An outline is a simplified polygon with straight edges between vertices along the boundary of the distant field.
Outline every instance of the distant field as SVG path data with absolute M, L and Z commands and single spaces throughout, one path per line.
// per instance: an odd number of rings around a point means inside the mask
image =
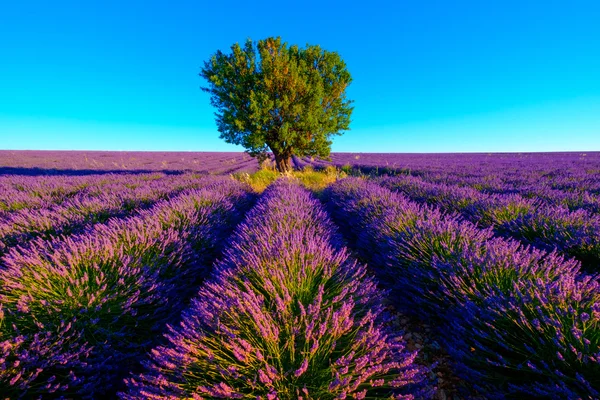
M 327 399 L 450 399 L 600 399 L 600 157 L 600 153 L 450 154 L 393 154 L 333 153 L 330 162 L 295 156 L 293 166 L 303 172 L 281 176 L 271 169 L 260 170 L 256 160 L 243 153 L 185 153 L 0 151 L 0 398 L 71 398 L 174 399 L 178 398 Z
M 36 175 L 40 174 L 77 175 L 110 172 L 142 172 L 161 171 L 165 172 L 178 171 L 190 171 L 217 174 L 225 174 L 244 171 L 252 172 L 258 169 L 258 164 L 255 159 L 244 153 L 212 152 L 193 153 L 185 152 L 105 152 L 83 151 L 0 151 L 0 174 Z

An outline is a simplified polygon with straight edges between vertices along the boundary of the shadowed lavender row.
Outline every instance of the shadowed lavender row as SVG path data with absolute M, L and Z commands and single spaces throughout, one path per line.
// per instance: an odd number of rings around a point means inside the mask
M 600 153 L 551 153 L 509 154 L 364 154 L 332 153 L 331 161 L 294 158 L 294 166 L 301 169 L 308 164 L 318 169 L 331 165 L 335 165 L 350 174 L 389 175 L 408 175 L 421 178 L 428 182 L 470 187 L 488 194 L 517 194 L 546 203 L 552 206 L 563 206 L 573 211 L 581 209 L 595 213 L 600 213 Z
M 168 335 L 169 344 L 153 350 L 151 360 L 146 363 L 147 373 L 129 380 L 129 391 L 121 395 L 123 399 L 229 398 L 280 399 L 305 399 L 430 398 L 431 390 L 424 385 L 425 369 L 412 363 L 417 353 L 407 351 L 401 337 L 385 328 L 381 294 L 363 267 L 349 258 L 332 224 L 320 204 L 305 190 L 290 182 L 279 181 L 269 187 L 234 235 L 225 257 L 216 267 L 215 276 L 203 286 L 179 326 L 170 329 Z
M 148 207 L 159 200 L 169 198 L 187 188 L 201 187 L 211 181 L 204 179 L 195 178 L 189 175 L 183 175 L 171 179 L 149 180 L 151 181 L 126 180 L 119 183 L 105 183 L 96 190 L 89 190 L 83 195 L 73 197 L 49 208 L 25 209 L 10 214 L 0 220 L 0 255 L 6 252 L 13 246 L 26 243 L 34 238 L 39 237 L 46 239 L 56 236 L 80 232 L 94 224 L 104 222 L 113 217 L 122 217 Z
M 491 227 L 498 235 L 515 238 L 524 243 L 549 251 L 556 250 L 566 255 L 574 257 L 582 262 L 586 270 L 600 272 L 600 215 L 581 210 L 571 211 L 564 207 L 547 205 L 540 201 L 524 198 L 517 194 L 502 195 L 481 193 L 472 188 L 431 183 L 419 178 L 403 175 L 401 176 L 382 178 L 378 182 L 387 188 L 399 191 L 414 201 L 425 202 L 440 207 L 446 211 L 459 213 L 465 218 L 483 227 Z
M 492 231 L 444 214 L 437 209 L 419 205 L 374 183 L 351 177 L 334 183 L 324 194 L 331 212 L 363 259 L 369 262 L 384 283 L 388 284 L 396 298 L 399 307 L 437 326 L 440 340 L 453 358 L 456 372 L 488 399 L 525 398 L 572 399 L 597 399 L 600 395 L 600 289 L 597 279 L 580 275 L 578 262 L 566 260 L 555 254 L 524 248 L 515 242 L 493 237 Z
M 194 172 L 189 172 L 169 175 L 161 172 L 139 174 L 102 174 L 78 176 L 53 175 L 47 176 L 22 176 L 16 175 L 0 176 L 0 218 L 3 219 L 15 212 L 37 209 L 51 208 L 60 205 L 64 202 L 73 199 L 85 199 L 97 197 L 108 192 L 113 192 L 124 189 L 134 189 L 143 186 L 151 186 L 164 185 L 168 182 L 183 184 L 187 182 L 196 180 L 207 175 Z
M 168 201 L 162 201 L 149 210 L 140 211 L 140 215 L 97 225 L 90 232 L 53 241 L 38 240 L 28 248 L 13 248 L 2 260 L 0 271 L 0 393 L 9 398 L 63 397 L 70 398 L 99 398 L 113 396 L 129 373 L 138 370 L 139 360 L 149 348 L 157 344 L 166 323 L 175 321 L 204 276 L 223 241 L 251 203 L 253 197 L 245 186 L 232 180 L 211 178 L 205 188 L 188 192 Z
M 582 180 L 578 180 L 572 176 L 567 174 L 562 175 L 554 173 L 555 166 L 551 164 L 545 165 L 549 170 L 539 171 L 529 171 L 525 170 L 509 171 L 504 170 L 499 166 L 483 175 L 475 165 L 463 165 L 460 171 L 449 169 L 442 172 L 430 172 L 426 170 L 414 170 L 404 169 L 400 171 L 387 171 L 394 175 L 408 175 L 430 183 L 471 188 L 487 194 L 518 194 L 526 198 L 534 199 L 553 206 L 563 206 L 573 210 L 583 209 L 595 213 L 600 212 L 600 198 L 598 194 L 591 193 L 587 190 L 594 186 L 596 181 L 600 179 L 600 172 L 589 171 Z

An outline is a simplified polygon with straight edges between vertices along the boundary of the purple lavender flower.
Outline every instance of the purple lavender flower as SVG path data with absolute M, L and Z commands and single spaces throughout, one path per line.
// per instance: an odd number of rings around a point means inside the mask
M 564 259 L 556 254 L 524 248 L 515 242 L 493 237 L 490 231 L 480 230 L 470 223 L 426 206 L 418 206 L 400 195 L 361 179 L 345 179 L 334 184 L 324 193 L 330 210 L 360 254 L 392 290 L 399 306 L 438 326 L 441 340 L 457 362 L 457 372 L 489 397 L 554 395 L 550 398 L 598 397 L 598 356 L 600 341 L 598 320 L 591 317 L 598 308 L 598 281 L 579 274 L 578 262 Z
M 225 259 L 218 264 L 214 277 L 204 285 L 184 315 L 180 327 L 171 328 L 168 335 L 169 345 L 152 350 L 152 360 L 146 363 L 147 373 L 128 380 L 129 393 L 121 395 L 123 399 L 204 397 L 215 398 L 299 398 L 388 397 L 395 395 L 410 398 L 427 396 L 429 388 L 423 387 L 425 369 L 413 364 L 416 353 L 407 351 L 401 337 L 382 326 L 381 294 L 362 266 L 349 259 L 330 221 L 316 200 L 296 185 L 280 182 L 271 186 L 235 233 Z
M 16 382 L 21 382 L 26 371 L 29 377 L 27 383 L 16 391 L 17 397 L 26 393 L 30 396 L 56 392 L 78 397 L 110 396 L 119 386 L 121 379 L 131 371 L 148 348 L 155 344 L 168 322 L 174 322 L 208 271 L 207 266 L 216 255 L 221 242 L 252 202 L 245 187 L 232 180 L 210 179 L 204 189 L 189 191 L 171 200 L 159 202 L 154 208 L 140 212 L 138 216 L 111 220 L 105 224 L 99 224 L 86 233 L 50 241 L 37 240 L 28 248 L 14 248 L 3 259 L 4 265 L 0 272 L 0 301 L 4 315 L 0 327 L 1 339 L 10 351 L 8 361 L 18 360 L 19 364 L 0 371 L 0 391 L 14 390 Z M 14 353 L 13 343 L 22 341 L 21 349 L 31 347 L 44 356 L 44 362 Z M 46 348 L 33 346 L 43 337 Z M 53 379 L 48 385 L 43 384 L 48 377 Z M 71 371 L 78 378 L 73 381 Z

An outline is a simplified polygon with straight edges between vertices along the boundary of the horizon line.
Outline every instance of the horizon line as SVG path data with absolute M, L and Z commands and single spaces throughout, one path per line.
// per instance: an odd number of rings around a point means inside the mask
M 346 151 L 333 151 L 329 154 L 551 154 L 560 153 L 562 154 L 569 153 L 573 154 L 578 153 L 600 153 L 600 150 L 561 150 L 539 151 L 467 151 L 445 152 L 382 152 Z M 103 150 L 59 149 L 0 149 L 0 152 L 86 152 L 109 153 L 198 153 L 246 153 L 246 151 L 230 151 L 208 150 Z M 309 156 L 300 156 L 304 158 Z

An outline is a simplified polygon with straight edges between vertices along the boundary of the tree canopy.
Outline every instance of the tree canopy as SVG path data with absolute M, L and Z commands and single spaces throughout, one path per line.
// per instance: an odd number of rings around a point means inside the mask
M 289 171 L 291 155 L 329 157 L 333 135 L 341 135 L 343 130 L 349 130 L 350 118 L 352 112 L 351 101 L 346 98 L 346 89 L 351 82 L 351 77 L 344 62 L 337 53 L 324 50 L 319 45 L 308 45 L 304 49 L 295 45 L 289 46 L 279 38 L 271 37 L 257 42 L 248 39 L 243 47 L 236 43 L 232 46 L 229 54 L 218 51 L 205 63 L 199 75 L 208 81 L 208 86 L 201 89 L 211 94 L 211 103 L 216 109 L 216 121 L 220 137 L 227 142 L 243 146 L 249 154 L 262 160 L 268 157 L 268 151 L 272 152 L 279 171 Z

